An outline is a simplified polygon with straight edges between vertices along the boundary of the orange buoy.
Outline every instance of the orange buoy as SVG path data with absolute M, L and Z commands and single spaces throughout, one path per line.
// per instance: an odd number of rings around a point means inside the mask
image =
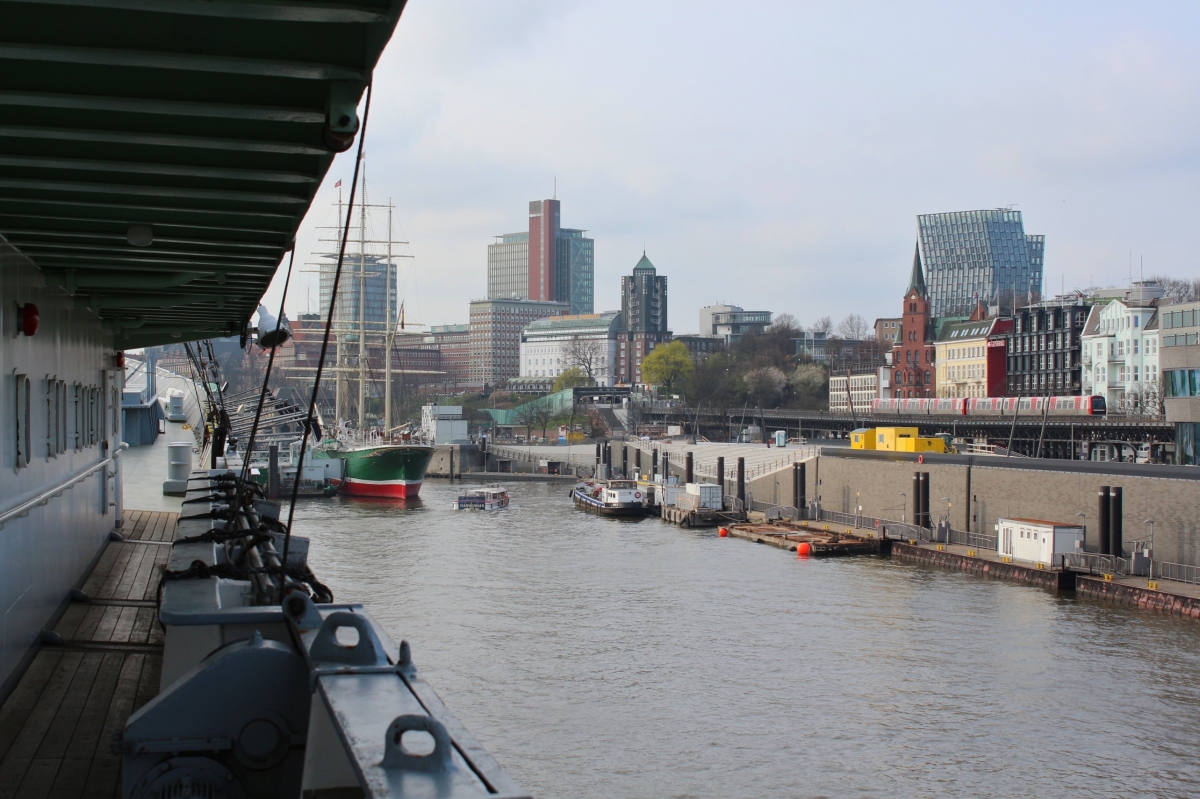
M 719 527 L 719 537 L 728 537 L 729 533 L 728 528 L 724 527 Z
M 808 558 L 811 554 L 811 546 L 809 542 L 800 542 L 797 546 L 796 550 L 798 558 Z

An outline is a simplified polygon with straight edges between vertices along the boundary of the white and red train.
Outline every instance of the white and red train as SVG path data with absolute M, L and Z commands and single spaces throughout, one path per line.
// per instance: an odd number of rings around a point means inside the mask
M 899 416 L 1000 416 L 1011 417 L 1015 415 L 1086 416 L 1106 415 L 1105 399 L 1101 395 L 1086 396 L 955 398 L 938 398 L 922 399 L 912 398 L 876 399 L 871 401 L 871 415 L 876 416 L 894 415 Z

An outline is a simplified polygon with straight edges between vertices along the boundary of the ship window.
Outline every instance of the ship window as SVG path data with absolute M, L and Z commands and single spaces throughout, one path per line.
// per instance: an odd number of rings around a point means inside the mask
M 29 466 L 32 445 L 31 436 L 31 382 L 28 376 L 23 374 L 16 374 L 15 378 L 16 402 L 15 448 L 16 456 L 16 468 L 20 469 Z
M 57 387 L 58 381 L 47 376 L 46 386 L 47 424 L 46 446 L 48 459 L 56 457 L 58 452 L 58 394 Z

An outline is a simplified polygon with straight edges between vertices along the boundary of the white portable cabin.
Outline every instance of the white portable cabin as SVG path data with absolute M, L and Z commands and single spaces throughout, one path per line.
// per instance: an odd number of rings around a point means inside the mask
M 695 498 L 695 508 L 721 510 L 723 506 L 722 488 L 719 484 L 697 483 L 687 483 L 685 487 L 686 493 Z
M 1001 517 L 996 524 L 999 555 L 1016 560 L 1052 565 L 1058 554 L 1073 553 L 1083 550 L 1084 530 L 1080 525 L 1042 520 L 1018 518 L 1006 519 Z

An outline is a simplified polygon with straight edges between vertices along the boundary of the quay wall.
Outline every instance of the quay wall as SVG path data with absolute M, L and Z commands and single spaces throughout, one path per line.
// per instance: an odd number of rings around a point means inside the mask
M 120 478 L 121 409 L 123 370 L 116 367 L 111 335 L 104 330 L 98 317 L 86 309 L 74 307 L 73 299 L 56 286 L 48 286 L 41 272 L 0 237 L 0 326 L 3 330 L 0 411 L 5 435 L 0 436 L 0 514 L 15 510 L 50 491 L 48 498 L 0 526 L 0 698 L 7 695 L 36 650 L 42 628 L 51 626 L 67 605 L 70 590 L 82 582 L 121 517 Z M 18 461 L 17 374 L 29 377 L 28 462 Z M 36 304 L 41 321 L 35 336 L 18 335 L 17 306 L 28 303 Z M 94 438 L 87 434 L 87 419 L 75 403 L 81 389 L 85 396 L 99 394 L 100 406 L 91 421 L 100 425 Z M 56 495 L 52 490 L 112 458 L 116 459 Z M 66 408 L 54 399 L 59 380 L 65 382 Z
M 949 498 L 951 526 L 955 529 L 993 534 L 997 518 L 1013 516 L 1087 525 L 1087 547 L 1097 547 L 1097 494 L 1100 486 L 1120 486 L 1123 490 L 1123 540 L 1127 548 L 1132 541 L 1148 539 L 1151 527 L 1143 521 L 1153 519 L 1155 559 L 1193 565 L 1200 563 L 1200 467 L 1059 461 L 987 456 L 926 455 L 920 464 L 915 454 L 838 449 L 823 450 L 815 466 L 808 467 L 809 496 L 817 498 L 826 510 L 850 512 L 860 503 L 866 516 L 899 520 L 902 507 L 909 521 L 912 517 L 912 476 L 917 470 L 930 473 L 930 511 L 935 519 L 946 511 L 945 497 Z
M 1080 575 L 1077 579 L 1077 595 L 1128 605 L 1147 610 L 1153 610 L 1192 619 L 1200 619 L 1200 598 L 1179 595 L 1129 584 L 1106 581 L 1100 578 Z

